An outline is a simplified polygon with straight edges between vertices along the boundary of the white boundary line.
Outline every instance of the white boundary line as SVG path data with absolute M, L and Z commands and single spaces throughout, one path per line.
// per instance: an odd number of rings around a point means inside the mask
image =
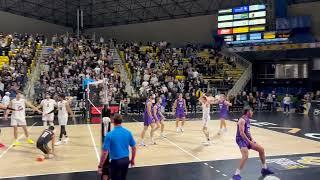
M 7 149 L 0 154 L 0 160 L 13 146 L 13 142 Z M 31 130 L 34 126 L 34 125 L 38 123 L 36 122 L 30 126 L 27 130 L 29 131 L 27 132 L 31 131 Z M 19 136 L 17 140 L 17 141 L 21 139 L 24 135 L 25 134 L 23 134 Z
M 87 126 L 89 130 L 92 142 L 94 148 L 96 153 L 97 161 L 98 162 L 100 162 L 100 156 L 97 148 L 96 143 L 94 139 L 90 125 L 91 124 L 87 124 Z
M 198 161 L 198 162 L 202 162 L 205 160 L 202 160 L 196 156 L 184 149 L 178 145 L 167 138 L 164 138 L 164 140 L 165 140 L 179 149 L 188 155 L 192 157 Z M 206 166 L 208 166 L 212 169 L 214 168 L 213 166 L 209 166 L 209 164 L 207 163 L 202 163 Z M 216 170 L 216 172 L 220 173 L 222 171 Z M 132 119 L 136 122 L 139 122 L 140 124 L 140 122 L 134 119 Z M 224 177 L 226 175 L 222 173 Z M 156 134 L 158 134 L 157 132 Z

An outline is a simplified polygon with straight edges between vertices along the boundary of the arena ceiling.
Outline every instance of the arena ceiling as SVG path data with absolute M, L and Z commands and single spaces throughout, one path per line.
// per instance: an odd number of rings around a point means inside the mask
M 0 10 L 23 16 L 37 19 L 56 24 L 74 28 L 76 27 L 77 18 L 76 16 L 78 7 L 83 10 L 84 24 L 84 28 L 89 28 L 110 26 L 155 21 L 191 17 L 204 15 L 215 14 L 220 9 L 227 8 L 250 3 L 267 3 L 273 0 L 0 0 Z M 290 4 L 297 3 L 303 3 L 315 0 L 288 0 Z

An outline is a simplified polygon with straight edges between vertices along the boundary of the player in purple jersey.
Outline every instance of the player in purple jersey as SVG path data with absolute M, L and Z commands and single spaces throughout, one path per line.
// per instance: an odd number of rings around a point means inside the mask
M 233 180 L 241 180 L 240 172 L 243 168 L 248 158 L 249 149 L 256 150 L 259 154 L 260 159 L 262 164 L 262 168 L 261 172 L 263 176 L 269 175 L 274 173 L 268 169 L 266 163 L 266 159 L 264 149 L 262 146 L 255 142 L 251 135 L 250 130 L 250 119 L 253 115 L 253 112 L 251 108 L 247 108 L 245 109 L 244 110 L 243 115 L 239 120 L 237 125 L 236 142 L 238 145 L 240 149 L 240 151 L 242 155 L 242 159 L 240 160 L 240 164 L 233 177 Z
M 184 98 L 183 97 L 182 93 L 180 93 L 178 99 L 175 100 L 173 106 L 173 112 L 175 113 L 176 117 L 176 128 L 177 132 L 182 132 L 184 131 L 183 127 L 186 119 L 187 108 L 186 107 L 186 102 Z M 182 121 L 181 126 L 180 128 L 179 126 L 179 121 Z
M 144 140 L 146 131 L 147 131 L 149 126 L 151 126 L 151 130 L 150 134 L 151 138 L 151 144 L 155 144 L 155 142 L 153 140 L 153 136 L 152 131 L 155 127 L 155 119 L 154 121 L 152 110 L 153 112 L 153 102 L 155 98 L 155 95 L 153 94 L 151 95 L 150 95 L 146 102 L 144 114 L 144 126 L 143 130 L 141 134 L 141 141 L 140 145 L 143 146 L 145 146 Z
M 219 113 L 220 125 L 220 129 L 218 133 L 219 135 L 222 134 L 222 133 L 227 131 L 226 122 L 225 120 L 228 118 L 228 110 L 229 106 L 233 106 L 232 105 L 228 100 L 227 102 L 226 98 L 224 94 L 221 94 L 219 98 L 218 104 L 219 106 Z
M 163 114 L 162 113 L 162 107 L 161 102 L 162 104 L 162 98 L 160 97 L 158 97 L 156 103 L 153 108 L 153 118 L 154 116 L 156 126 L 152 133 L 155 133 L 153 132 L 160 128 L 161 133 L 160 134 L 161 137 L 164 138 L 165 138 L 165 135 L 163 134 L 164 128 L 164 120 L 165 118 Z

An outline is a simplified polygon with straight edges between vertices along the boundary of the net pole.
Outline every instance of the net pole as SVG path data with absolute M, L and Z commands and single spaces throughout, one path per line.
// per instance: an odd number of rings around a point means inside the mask
M 103 152 L 103 148 L 104 140 L 105 136 L 110 132 L 111 128 L 111 112 L 109 108 L 108 95 L 108 79 L 104 79 L 103 82 L 103 95 L 102 100 L 103 108 L 101 114 L 101 152 Z M 105 168 L 109 166 L 110 160 L 109 153 L 105 162 L 104 167 Z M 103 180 L 103 174 L 101 177 L 101 180 Z M 109 178 L 110 180 L 110 177 Z

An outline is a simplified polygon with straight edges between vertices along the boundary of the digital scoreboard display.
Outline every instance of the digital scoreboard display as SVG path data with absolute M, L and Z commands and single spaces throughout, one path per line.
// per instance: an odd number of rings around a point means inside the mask
M 279 35 L 275 32 L 265 32 L 267 29 L 267 10 L 266 5 L 262 4 L 257 4 L 255 5 L 241 6 L 227 9 L 223 9 L 218 11 L 218 35 L 222 36 L 227 43 L 228 44 L 238 44 L 250 42 L 277 41 L 276 40 L 281 37 L 283 39 L 288 37 L 287 33 Z
M 246 26 L 261 25 L 267 24 L 266 23 L 266 16 L 267 14 L 265 5 L 252 5 L 248 6 L 243 6 L 227 9 L 219 10 L 218 13 L 218 27 L 219 31 L 224 28 L 234 28 Z M 261 28 L 264 29 L 266 28 Z

